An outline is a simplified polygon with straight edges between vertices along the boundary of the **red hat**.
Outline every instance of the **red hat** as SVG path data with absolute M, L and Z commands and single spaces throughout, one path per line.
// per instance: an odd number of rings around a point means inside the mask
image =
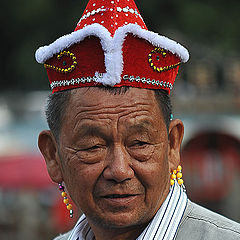
M 36 59 L 39 63 L 43 63 L 47 71 L 52 91 L 56 92 L 74 88 L 96 86 L 110 86 L 114 87 L 129 86 L 141 88 L 158 89 L 165 89 L 169 93 L 172 88 L 181 62 L 187 62 L 189 57 L 188 51 L 182 46 L 174 41 L 162 36 L 148 30 L 133 0 L 90 0 L 84 12 L 77 25 L 75 31 L 58 39 L 50 45 L 39 48 L 36 52 Z

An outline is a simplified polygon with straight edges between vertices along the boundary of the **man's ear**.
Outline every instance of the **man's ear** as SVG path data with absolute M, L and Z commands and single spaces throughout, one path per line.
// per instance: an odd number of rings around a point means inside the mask
M 62 174 L 60 166 L 60 161 L 58 153 L 58 146 L 56 142 L 55 138 L 50 130 L 44 130 L 46 131 L 42 131 L 39 135 L 38 142 L 38 146 L 45 160 L 47 167 L 49 175 L 53 181 L 57 183 L 61 183 L 63 180 Z
M 181 120 L 177 119 L 175 119 L 171 121 L 169 127 L 169 146 L 168 155 L 170 172 L 176 169 L 180 162 L 180 156 L 181 144 L 183 139 L 184 131 L 184 126 Z

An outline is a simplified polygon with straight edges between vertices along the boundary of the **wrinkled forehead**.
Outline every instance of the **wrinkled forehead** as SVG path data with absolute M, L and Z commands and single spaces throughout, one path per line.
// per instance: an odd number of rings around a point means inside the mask
M 87 88 L 79 88 L 71 91 L 71 95 L 66 109 L 65 116 L 64 125 L 77 126 L 81 123 L 85 122 L 89 122 L 90 119 L 92 123 L 101 122 L 105 124 L 109 124 L 114 121 L 121 122 L 123 121 L 134 122 L 141 119 L 148 119 L 152 122 L 162 122 L 163 117 L 156 100 L 154 91 L 146 89 L 130 88 L 124 92 L 119 92 L 111 91 L 104 89 L 96 87 Z
M 156 100 L 154 91 L 146 89 L 130 88 L 126 91 L 122 92 L 118 90 L 108 90 L 96 87 L 92 87 L 88 89 L 80 88 L 71 91 L 68 107 L 66 110 L 65 119 L 63 125 L 64 132 L 68 135 L 79 136 L 85 136 L 84 131 L 87 130 L 87 132 L 93 134 L 93 132 L 105 132 L 119 134 L 124 134 L 132 132 L 151 132 L 161 130 L 165 130 L 164 118 L 163 117 Z

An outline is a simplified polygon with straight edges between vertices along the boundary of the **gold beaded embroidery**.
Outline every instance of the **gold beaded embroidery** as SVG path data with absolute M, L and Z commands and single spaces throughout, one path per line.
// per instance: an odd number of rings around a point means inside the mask
M 150 65 L 150 66 L 153 70 L 158 72 L 161 73 L 161 72 L 170 70 L 174 68 L 175 68 L 181 64 L 181 62 L 178 62 L 178 63 L 163 67 L 158 67 L 155 65 L 154 65 L 152 57 L 154 53 L 159 53 L 161 54 L 163 58 L 165 58 L 167 54 L 164 49 L 160 48 L 159 49 L 158 47 L 151 51 L 151 52 L 148 56 L 148 61 Z M 159 62 L 160 58 L 158 55 L 156 58 L 157 62 L 158 60 Z
M 66 56 L 71 58 L 72 60 L 73 61 L 71 66 L 66 68 L 57 67 L 52 65 L 46 64 L 44 64 L 44 67 L 47 68 L 52 69 L 60 73 L 66 73 L 64 74 L 72 72 L 76 67 L 77 63 L 75 55 L 69 51 L 63 51 L 61 52 L 57 55 L 57 59 L 59 60 L 63 57 L 61 56 Z M 66 61 L 63 61 L 63 65 L 65 66 L 66 65 Z

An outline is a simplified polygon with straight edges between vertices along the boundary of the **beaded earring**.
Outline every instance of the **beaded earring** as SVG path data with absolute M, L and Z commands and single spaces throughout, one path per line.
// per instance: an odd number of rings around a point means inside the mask
M 180 186 L 183 185 L 183 181 L 184 182 L 182 178 L 183 174 L 182 176 L 182 167 L 179 165 L 176 170 L 173 170 L 172 174 L 171 172 L 170 182 L 171 186 L 173 186 L 175 182 L 176 180 Z
M 61 192 L 61 196 L 64 198 L 63 201 L 66 206 L 67 210 L 71 211 L 70 212 L 70 218 L 74 217 L 73 216 L 72 204 L 69 203 L 69 198 L 68 200 L 67 194 L 64 190 L 64 185 L 63 187 L 62 183 L 57 184 L 59 185 L 59 189 Z

